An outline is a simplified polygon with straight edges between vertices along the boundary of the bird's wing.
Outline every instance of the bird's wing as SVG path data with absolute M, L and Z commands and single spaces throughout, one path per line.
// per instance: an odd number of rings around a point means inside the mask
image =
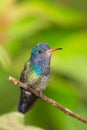
M 20 98 L 18 106 L 18 111 L 19 111 L 23 113 L 27 112 L 33 105 L 36 101 L 37 100 L 37 96 L 36 96 L 22 88 L 20 88 L 21 92 Z M 29 76 L 30 78 L 31 72 L 31 67 L 29 66 L 31 66 L 29 61 L 27 61 L 24 66 L 23 70 L 20 77 L 20 81 L 24 83 L 25 84 L 27 84 L 27 86 L 31 86 L 30 85 L 28 81 Z
M 32 66 L 30 62 L 28 61 L 27 61 L 24 66 L 23 70 L 20 77 L 20 81 L 31 87 L 35 89 L 36 86 L 38 86 L 42 78 L 42 76 L 41 75 L 37 75 L 36 73 L 32 68 Z
M 28 82 L 27 81 L 27 75 L 29 71 L 30 67 L 30 63 L 31 62 L 27 61 L 24 66 L 23 70 L 20 77 L 20 81 L 24 83 Z

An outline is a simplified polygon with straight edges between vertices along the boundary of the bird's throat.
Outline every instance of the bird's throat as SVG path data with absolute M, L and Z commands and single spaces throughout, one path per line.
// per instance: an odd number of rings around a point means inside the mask
M 32 68 L 34 72 L 38 75 L 41 75 L 42 72 L 38 65 L 32 65 Z

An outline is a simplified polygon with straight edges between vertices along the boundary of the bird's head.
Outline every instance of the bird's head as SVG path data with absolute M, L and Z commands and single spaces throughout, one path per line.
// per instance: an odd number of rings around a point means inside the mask
M 37 44 L 35 48 L 33 50 L 31 54 L 30 60 L 33 65 L 36 66 L 37 66 L 42 69 L 45 69 L 45 66 L 50 64 L 50 62 L 51 56 L 54 51 L 62 49 L 63 48 L 58 48 L 50 49 L 49 45 L 45 43 L 41 43 Z
M 63 48 L 56 48 L 50 49 L 49 45 L 45 43 L 41 43 L 37 44 L 35 48 L 33 50 L 31 54 L 31 58 L 33 59 L 37 59 L 37 58 L 41 59 L 45 58 L 50 59 L 51 56 L 54 51 L 62 49 Z

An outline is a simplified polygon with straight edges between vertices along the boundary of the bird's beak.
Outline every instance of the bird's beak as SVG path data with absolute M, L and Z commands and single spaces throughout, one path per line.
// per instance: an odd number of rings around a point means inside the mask
M 46 51 L 47 55 L 49 53 L 51 53 L 57 50 L 61 50 L 63 48 L 52 48 L 54 49 L 50 49 Z

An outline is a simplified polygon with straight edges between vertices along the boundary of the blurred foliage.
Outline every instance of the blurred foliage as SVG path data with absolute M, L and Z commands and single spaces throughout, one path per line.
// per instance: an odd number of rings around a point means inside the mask
M 87 72 L 86 74 L 87 68 L 87 0 L 78 0 L 74 1 L 66 0 L 36 0 L 38 1 L 32 0 L 1 0 L 0 3 L 0 113 L 1 115 L 0 120 L 2 120 L 3 115 L 2 114 L 11 112 L 12 111 L 17 111 L 17 106 L 19 98 L 19 88 L 8 82 L 7 78 L 11 75 L 19 79 L 20 74 L 22 69 L 25 62 L 28 58 L 30 54 L 33 47 L 39 42 L 43 41 L 48 43 L 52 47 L 62 47 L 63 49 L 62 51 L 54 53 L 52 57 L 51 64 L 51 76 L 50 81 L 47 88 L 44 93 L 59 102 L 73 111 L 87 118 L 87 76 Z M 26 125 L 31 125 L 40 127 L 46 130 L 78 130 L 87 129 L 86 125 L 72 118 L 65 115 L 60 111 L 46 103 L 40 100 L 38 100 L 36 104 L 29 113 L 26 113 L 23 117 Z M 0 127 L 2 124 L 2 128 L 6 128 L 6 124 L 0 121 Z M 11 120 L 16 116 L 11 113 Z M 6 115 L 3 117 L 7 119 Z M 19 124 L 20 126 L 20 121 Z
M 30 130 L 28 129 L 33 130 L 44 130 L 42 129 L 37 127 L 29 126 L 30 127 L 22 125 L 24 124 L 24 120 L 22 119 L 24 119 L 22 114 L 20 114 L 16 112 L 14 113 L 12 113 L 6 114 L 0 117 L 0 130 L 21 130 L 19 129 L 24 130 Z M 14 117 L 14 118 L 13 119 L 13 117 Z

